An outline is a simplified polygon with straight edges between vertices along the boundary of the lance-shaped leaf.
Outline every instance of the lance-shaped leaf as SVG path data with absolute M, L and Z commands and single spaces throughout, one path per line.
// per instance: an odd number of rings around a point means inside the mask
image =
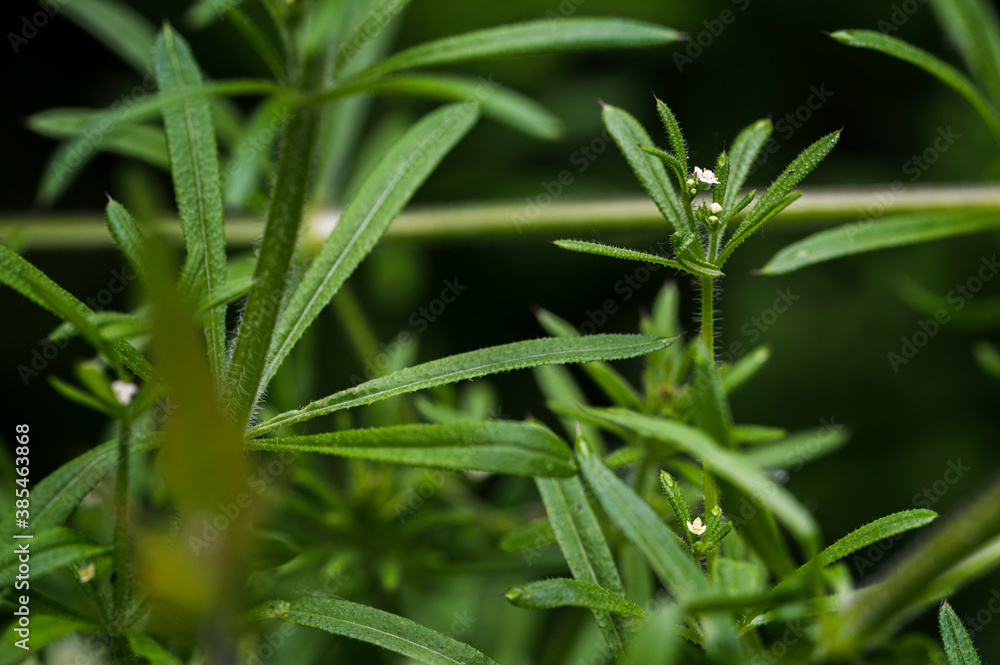
M 62 288 L 29 262 L 0 243 L 0 281 L 30 300 L 64 320 L 73 324 L 89 342 L 115 366 L 119 367 L 123 363 L 142 378 L 147 379 L 151 376 L 152 370 L 147 360 L 134 348 L 123 340 L 106 341 L 88 318 L 94 313 L 83 303 Z
M 1000 22 L 993 4 L 984 0 L 936 0 L 930 4 L 938 19 L 958 48 L 966 64 L 995 106 L 1000 105 Z
M 841 129 L 820 138 L 800 153 L 784 170 L 758 199 L 734 234 L 734 240 L 748 229 L 756 230 L 757 224 L 775 210 L 791 194 L 793 189 L 811 172 L 815 169 L 839 141 Z
M 113 238 L 121 251 L 136 272 L 145 280 L 145 264 L 144 259 L 147 250 L 145 236 L 134 219 L 122 205 L 116 201 L 110 199 L 105 209 L 109 229 Z
M 740 192 L 760 151 L 770 135 L 772 130 L 772 125 L 769 120 L 763 119 L 752 124 L 742 130 L 735 140 L 729 153 L 729 173 L 723 203 L 723 219 L 731 215 L 740 199 Z
M 409 4 L 412 0 L 380 0 L 371 5 L 368 11 L 361 19 L 346 38 L 342 40 L 335 55 L 335 67 L 339 72 L 354 56 L 360 50 L 382 31 L 385 26 Z
M 491 79 L 437 74 L 404 74 L 363 82 L 356 85 L 338 87 L 320 96 L 320 99 L 330 99 L 356 94 L 400 94 L 452 101 L 469 101 L 478 102 L 483 114 L 529 135 L 544 139 L 552 139 L 558 137 L 561 131 L 561 122 L 557 117 L 532 99 L 512 90 L 506 89 Z
M 33 529 L 37 535 L 30 539 L 21 539 L 13 541 L 16 545 L 11 545 L 0 561 L 0 582 L 5 593 L 13 591 L 13 587 L 20 563 L 16 547 L 26 546 L 30 554 L 30 563 L 31 579 L 34 580 L 77 561 L 94 558 L 106 554 L 111 548 L 97 543 L 77 532 L 64 527 L 57 527 L 39 532 L 34 524 Z
M 678 270 L 685 270 L 682 266 L 676 262 L 654 254 L 587 241 L 571 240 L 557 240 L 553 243 L 562 248 L 572 251 L 609 257 L 662 265 Z
M 939 613 L 939 627 L 943 644 L 949 665 L 981 665 L 978 653 L 965 627 L 949 603 L 945 601 L 941 606 Z
M 767 362 L 770 358 L 770 349 L 766 346 L 761 346 L 756 348 L 748 354 L 736 360 L 728 369 L 722 377 L 722 384 L 727 393 L 732 393 L 755 375 Z
M 569 447 L 546 427 L 530 423 L 499 421 L 458 421 L 441 424 L 420 424 L 349 430 L 313 435 L 258 439 L 248 443 L 247 448 L 273 451 L 288 450 L 323 453 L 355 458 L 466 471 L 479 471 L 524 476 L 572 476 L 576 470 Z
M 384 232 L 420 186 L 444 157 L 475 123 L 478 117 L 477 108 L 464 105 L 451 105 L 437 110 L 424 118 L 395 143 L 365 180 L 342 214 L 290 299 L 277 324 L 268 358 L 258 390 L 262 391 L 292 348 L 319 313 L 330 301 L 339 288 L 374 247 Z
M 818 529 L 811 515 L 786 489 L 776 483 L 759 467 L 750 462 L 747 457 L 722 448 L 704 433 L 699 430 L 675 421 L 614 409 L 581 408 L 582 412 L 615 426 L 674 445 L 711 466 L 716 475 L 728 481 L 748 495 L 757 503 L 766 507 L 794 533 L 807 549 L 815 548 L 818 535 Z
M 619 595 L 624 595 L 624 588 L 606 539 L 579 477 L 575 476 L 567 479 L 535 479 L 557 541 L 571 571 L 575 578 L 599 586 Z M 619 653 L 624 647 L 628 633 L 628 625 L 621 615 L 594 609 L 594 616 L 605 639 L 613 653 Z
M 131 650 L 137 656 L 144 658 L 149 661 L 150 665 L 183 665 L 183 663 L 166 649 L 151 637 L 143 633 L 132 630 L 125 631 Z
M 748 457 L 761 466 L 798 470 L 804 463 L 830 453 L 842 446 L 849 439 L 849 431 L 842 426 L 834 428 L 823 428 L 795 433 L 780 440 L 756 446 L 746 453 Z
M 74 0 L 59 6 L 65 15 L 114 52 L 140 74 L 146 75 L 151 60 L 150 53 L 155 35 L 155 29 L 141 14 L 127 4 L 116 0 Z
M 224 283 L 226 275 L 226 262 L 223 209 L 218 160 L 218 150 L 210 106 L 206 97 L 163 108 L 163 115 L 177 205 L 188 254 L 182 271 L 184 281 L 198 292 L 212 293 Z M 186 42 L 167 24 L 155 42 L 154 60 L 159 88 L 169 93 L 203 85 L 201 74 Z M 217 306 L 206 315 L 205 333 L 210 365 L 214 376 L 220 377 L 225 350 L 225 307 Z
M 250 618 L 261 620 L 276 618 L 288 623 L 317 629 L 369 643 L 429 665 L 497 665 L 494 661 L 472 647 L 402 617 L 368 606 L 332 598 L 304 598 L 293 602 L 275 601 L 263 605 L 250 612 Z
M 863 30 L 842 30 L 832 33 L 832 37 L 849 46 L 871 49 L 887 54 L 912 64 L 926 71 L 959 93 L 974 109 L 987 127 L 996 142 L 1000 145 L 1000 115 L 995 103 L 1000 103 L 1000 99 L 995 99 L 993 104 L 984 98 L 972 81 L 959 71 L 926 51 L 899 39 L 875 31 Z
M 643 608 L 621 595 L 610 591 L 596 584 L 576 579 L 563 579 L 557 578 L 539 581 L 520 586 L 511 587 L 504 595 L 513 606 L 525 609 L 551 609 L 570 606 L 587 608 L 594 611 L 609 612 L 642 618 L 646 613 Z
M 256 436 L 283 426 L 341 410 L 372 403 L 410 392 L 507 371 L 551 364 L 575 363 L 636 357 L 668 346 L 675 340 L 651 336 L 619 334 L 601 334 L 574 338 L 546 338 L 516 342 L 455 355 L 414 366 L 380 377 L 314 402 L 297 410 L 284 413 L 267 420 L 251 430 L 251 436 Z
M 36 484 L 31 490 L 31 526 L 33 531 L 37 532 L 61 525 L 72 513 L 83 498 L 115 467 L 117 460 L 117 441 L 113 440 L 104 443 L 64 464 Z M 15 530 L 15 515 L 12 507 L 0 524 L 0 534 L 8 538 L 11 534 L 21 532 Z M 134 437 L 131 446 L 133 453 L 153 448 L 157 444 L 152 437 Z
M 640 123 L 626 111 L 610 105 L 604 105 L 602 112 L 603 122 L 642 185 L 646 190 L 664 217 L 676 231 L 691 229 L 686 215 L 682 210 L 676 194 L 662 161 L 657 157 L 642 150 L 639 146 L 651 146 L 655 144 Z
M 882 540 L 896 536 L 907 531 L 926 526 L 936 519 L 937 513 L 927 509 L 916 509 L 897 512 L 875 520 L 851 532 L 823 550 L 816 556 L 795 571 L 794 577 L 786 578 L 776 589 L 784 588 L 791 580 L 813 572 L 818 569 L 828 566 L 849 555 Z
M 1000 215 L 995 212 L 957 212 L 917 213 L 899 216 L 876 222 L 856 223 L 821 231 L 789 245 L 778 252 L 760 271 L 766 274 L 785 274 L 818 263 L 841 257 L 882 249 L 898 247 L 950 237 L 987 231 L 1000 227 Z
M 13 665 L 28 659 L 31 655 L 31 650 L 37 651 L 63 637 L 75 633 L 99 633 L 104 630 L 100 624 L 70 615 L 50 615 L 32 612 L 30 622 L 30 650 L 25 650 L 15 644 L 23 638 L 15 630 L 22 629 L 16 620 L 0 635 L 0 665 Z
M 548 518 L 539 518 L 528 523 L 517 527 L 505 534 L 499 544 L 502 550 L 508 552 L 526 552 L 550 545 L 556 542 L 555 534 Z
M 146 162 L 159 168 L 165 169 L 169 167 L 165 134 L 160 128 L 139 124 L 124 124 L 114 132 L 110 134 L 95 148 Z M 103 110 L 71 108 L 59 108 L 43 111 L 28 118 L 28 126 L 34 131 L 49 138 L 64 139 L 72 137 Z
M 398 70 L 435 65 L 474 61 L 487 58 L 603 48 L 649 47 L 673 42 L 681 39 L 681 34 L 672 29 L 646 22 L 626 19 L 606 18 L 566 18 L 558 21 L 538 20 L 475 31 L 422 44 L 396 54 L 357 74 L 354 79 L 373 79 Z
M 683 181 L 686 177 L 688 172 L 687 161 L 687 151 L 686 146 L 680 126 L 674 114 L 667 104 L 656 97 L 656 104 L 657 110 L 669 139 L 673 152 L 673 156 L 677 160 L 681 179 Z
M 133 134 L 136 123 L 156 117 L 164 107 L 199 98 L 214 95 L 236 95 L 281 93 L 287 96 L 294 95 L 290 91 L 270 81 L 248 79 L 211 83 L 171 93 L 162 92 L 147 97 L 123 109 L 117 104 L 103 110 L 94 112 L 85 123 L 81 124 L 76 132 L 58 147 L 47 164 L 38 188 L 37 199 L 39 203 L 50 204 L 64 192 L 79 171 L 109 143 L 115 144 L 118 133 L 122 131 Z

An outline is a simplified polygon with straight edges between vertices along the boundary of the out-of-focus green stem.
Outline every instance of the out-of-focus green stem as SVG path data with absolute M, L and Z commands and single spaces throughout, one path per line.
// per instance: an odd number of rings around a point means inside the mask
M 566 198 L 556 201 L 530 218 L 537 208 L 523 201 L 476 202 L 435 206 L 415 206 L 404 212 L 389 229 L 387 238 L 415 240 L 436 240 L 503 237 L 551 237 L 595 231 L 609 232 L 651 229 L 663 231 L 665 222 L 655 206 L 644 195 L 594 198 Z M 903 193 L 891 194 L 887 185 L 861 188 L 803 188 L 804 196 L 768 224 L 768 229 L 793 229 L 856 221 L 863 215 L 875 223 L 890 215 L 920 211 L 951 211 L 990 210 L 1000 212 L 1000 186 L 975 184 L 959 186 L 911 186 Z M 0 215 L 0 239 L 6 240 L 16 231 L 36 249 L 81 249 L 113 246 L 102 212 L 93 213 L 32 215 L 28 212 Z M 252 246 L 260 239 L 261 224 L 258 216 L 229 214 L 225 223 L 229 248 Z M 307 246 L 316 248 L 329 233 L 338 216 L 337 211 L 326 210 L 316 213 L 311 221 Z M 164 217 L 158 223 L 167 236 L 181 240 L 179 223 L 175 219 Z
M 122 420 L 117 443 L 117 455 L 115 492 L 114 555 L 113 553 L 115 579 L 113 595 L 113 605 L 112 620 L 119 624 L 126 622 L 131 598 L 131 576 L 130 553 L 128 487 L 130 454 L 129 454 L 130 423 Z
M 929 587 L 941 574 L 967 557 L 976 549 L 1000 533 L 1000 476 L 988 488 L 958 513 L 938 527 L 930 538 L 914 549 L 894 567 L 887 576 L 870 589 L 857 595 L 849 607 L 843 609 L 832 622 L 828 631 L 819 644 L 823 656 L 852 659 L 873 639 L 916 601 L 920 600 Z

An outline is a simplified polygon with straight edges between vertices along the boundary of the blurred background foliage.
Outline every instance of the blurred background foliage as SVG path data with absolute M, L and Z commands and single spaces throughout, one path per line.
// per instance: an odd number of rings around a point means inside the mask
M 484 119 L 416 195 L 422 204 L 490 199 L 536 200 L 564 168 L 575 176 L 563 198 L 639 192 L 639 186 L 614 145 L 602 141 L 598 98 L 628 110 L 650 129 L 658 126 L 651 92 L 667 101 L 684 123 L 694 165 L 705 162 L 751 120 L 770 115 L 776 122 L 806 103 L 814 87 L 832 95 L 793 131 L 775 130 L 779 150 L 749 180 L 762 185 L 817 136 L 844 126 L 841 144 L 809 180 L 811 186 L 911 182 L 904 164 L 949 128 L 960 136 L 919 179 L 920 184 L 991 180 L 1000 170 L 994 145 L 972 110 L 955 94 L 913 67 L 832 41 L 822 31 L 901 24 L 895 35 L 957 62 L 928 8 L 918 0 L 826 3 L 762 0 L 675 2 L 648 0 L 416 1 L 399 24 L 397 47 L 486 26 L 550 15 L 619 15 L 657 21 L 709 43 L 679 71 L 676 55 L 697 53 L 690 44 L 647 50 L 491 61 L 468 71 L 489 72 L 552 109 L 566 124 L 562 139 L 542 143 Z M 741 249 L 726 275 L 719 347 L 770 345 L 774 358 L 749 387 L 733 395 L 737 420 L 796 429 L 818 428 L 823 420 L 849 425 L 854 435 L 844 450 L 790 475 L 788 486 L 816 514 L 828 542 L 882 514 L 918 506 L 952 512 L 990 477 L 1000 461 L 997 383 L 975 365 L 970 347 L 981 335 L 998 342 L 998 335 L 946 325 L 896 373 L 888 360 L 926 317 L 908 308 L 899 297 L 900 281 L 907 277 L 942 295 L 975 275 L 983 258 L 996 254 L 997 236 L 979 235 L 839 260 L 780 277 L 752 276 L 776 251 L 808 231 L 776 226 Z M 664 269 L 633 290 L 624 280 L 646 275 L 624 263 L 560 251 L 534 235 L 382 244 L 351 281 L 389 356 L 401 330 L 419 333 L 419 360 L 542 334 L 531 308 L 540 305 L 581 326 L 613 300 L 603 332 L 631 332 L 668 275 Z M 62 18 L 55 18 L 15 54 L 5 48 L 3 122 L 6 159 L 0 160 L 3 213 L 30 211 L 39 176 L 55 144 L 24 127 L 27 115 L 56 106 L 105 106 L 138 82 L 134 73 L 90 37 Z M 25 386 L 17 367 L 29 364 L 55 321 L 6 288 L 0 294 L 5 319 L 0 347 L 3 438 L 18 421 L 33 425 L 36 478 L 101 440 L 102 418 L 56 396 L 43 375 L 66 375 L 87 349 L 75 341 Z M 512 580 L 502 576 L 471 586 L 457 572 L 452 583 L 410 588 L 424 608 L 404 615 L 445 631 L 456 608 L 476 619 L 461 636 L 502 662 L 521 662 L 519 654 L 504 654 L 506 631 L 539 631 L 542 617 L 493 601 Z M 149 1 L 129 3 L 153 21 L 168 19 L 187 36 L 203 70 L 213 78 L 266 75 L 264 66 L 225 21 L 195 32 L 184 25 L 187 2 Z M 99 213 L 108 191 L 127 201 L 129 179 L 144 170 L 165 208 L 172 201 L 167 175 L 115 156 L 101 155 L 81 174 L 55 208 Z M 117 252 L 29 252 L 33 263 L 82 299 L 97 296 L 124 266 Z M 317 396 L 344 387 L 363 370 L 331 310 L 313 334 Z M 493 378 L 505 415 L 548 417 L 529 372 Z M 376 98 L 368 125 L 372 130 L 415 119 L 432 104 L 398 97 Z M 481 498 L 504 507 L 537 501 L 529 481 L 511 479 L 478 485 Z M 975 616 L 1000 586 L 996 572 L 950 600 L 960 616 Z M 447 279 L 468 287 L 432 321 L 419 308 L 432 312 Z M 1000 659 L 1000 632 L 986 628 L 973 636 L 987 661 Z M 600 239 L 643 248 L 665 239 L 665 230 Z M 6 3 L 2 26 L 12 30 L 36 3 Z M 781 290 L 798 299 L 774 319 L 767 312 Z M 954 485 L 943 482 L 949 461 L 971 467 Z M 579 172 L 581 146 L 604 149 Z M 113 300 L 117 309 L 135 302 L 134 284 Z M 544 621 L 590 620 L 582 613 L 556 613 Z M 696 302 L 682 298 L 693 335 Z M 978 298 L 1000 293 L 1000 280 L 988 283 Z M 735 19 L 717 35 L 720 17 L 727 9 Z M 326 640 L 298 629 L 292 641 Z M 692 285 L 680 279 L 685 296 L 693 293 Z M 919 625 L 933 631 L 930 614 Z M 637 375 L 638 362 L 622 366 Z M 594 239 L 585 227 L 576 235 Z

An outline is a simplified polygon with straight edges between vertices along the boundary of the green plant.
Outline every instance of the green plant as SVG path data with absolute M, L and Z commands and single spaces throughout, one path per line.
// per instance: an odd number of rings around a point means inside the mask
M 31 486 L 33 649 L 67 636 L 86 636 L 81 651 L 100 660 L 203 663 L 256 662 L 266 645 L 278 663 L 370 662 L 374 646 L 424 663 L 567 662 L 559 650 L 595 634 L 611 657 L 622 663 L 671 662 L 941 662 L 938 643 L 896 631 L 902 621 L 996 565 L 1000 558 L 998 490 L 994 487 L 871 587 L 856 587 L 842 561 L 861 549 L 933 522 L 932 510 L 902 510 L 865 525 L 824 547 L 817 520 L 780 481 L 789 472 L 845 443 L 844 429 L 796 432 L 738 421 L 728 399 L 766 363 L 770 351 L 761 347 L 730 366 L 715 362 L 715 288 L 734 249 L 800 196 L 793 188 L 833 149 L 839 131 L 812 143 L 763 193 L 741 191 L 770 129 L 766 120 L 747 127 L 710 170 L 691 166 L 679 123 L 664 102 L 656 102 L 671 149 L 658 149 L 635 118 L 605 104 L 604 123 L 671 228 L 670 253 L 653 254 L 570 239 L 557 244 L 571 250 L 663 265 L 692 275 L 701 291 L 701 332 L 682 341 L 677 287 L 665 285 L 637 334 L 580 335 L 569 323 L 544 310 L 537 318 L 550 335 L 417 363 L 412 350 L 394 356 L 383 374 L 314 401 L 315 322 L 331 301 L 353 347 L 377 347 L 361 305 L 345 284 L 416 190 L 484 113 L 541 138 L 556 129 L 551 115 L 518 94 L 482 91 L 472 79 L 399 73 L 405 69 L 541 51 L 664 44 L 679 37 L 669 29 L 632 21 L 586 19 L 533 22 L 433 42 L 381 59 L 387 19 L 404 8 L 405 0 L 371 3 L 265 2 L 222 5 L 223 14 L 251 43 L 276 80 L 206 82 L 183 38 L 169 25 L 158 32 L 109 0 L 78 0 L 70 14 L 141 70 L 150 44 L 159 93 L 125 112 L 60 110 L 35 116 L 35 128 L 64 139 L 39 190 L 42 201 L 57 197 L 83 159 L 67 167 L 82 146 L 121 153 L 171 170 L 186 252 L 181 262 L 143 213 L 136 219 L 115 199 L 105 206 L 109 231 L 144 287 L 142 305 L 129 312 L 94 312 L 9 247 L 0 246 L 0 281 L 63 320 L 52 338 L 82 337 L 98 356 L 76 366 L 76 383 L 52 378 L 55 391 L 108 417 L 109 439 Z M 469 636 L 428 608 L 439 594 L 447 605 L 462 593 L 444 589 L 456 575 L 518 576 L 504 597 L 518 609 L 589 609 L 595 621 L 566 636 L 532 635 L 528 619 L 495 618 L 490 635 Z M 426 95 L 457 101 L 423 116 L 348 177 L 346 154 L 365 112 L 354 96 L 385 92 Z M 566 439 L 541 420 L 504 418 L 488 383 L 456 383 L 531 368 Z M 259 207 L 266 198 L 266 220 L 256 257 L 231 256 L 225 238 L 226 205 Z M 951 663 L 977 662 L 969 637 L 945 604 L 939 618 L 944 652 Z M 247 155 L 234 148 L 277 112 L 282 119 L 276 167 L 265 150 Z M 313 203 L 344 203 L 332 232 L 315 248 L 303 227 Z M 269 95 L 245 120 L 219 97 L 235 93 Z M 565 364 L 579 364 L 609 406 L 591 405 Z M 485 473 L 505 476 L 496 505 L 483 500 L 474 484 Z M 644 357 L 641 385 L 635 386 L 608 361 Z M 24 661 L 12 623 L 0 648 L 4 662 Z M 4 594 L 19 574 L 16 552 L 0 557 Z M 422 468 L 434 469 L 433 490 L 411 506 Z M 527 522 L 523 505 L 535 503 L 534 485 L 547 515 Z M 16 509 L 0 525 L 2 533 L 25 535 Z M 190 16 L 210 20 L 219 5 L 203 1 Z M 435 622 L 406 619 L 417 605 Z M 20 426 L 17 443 L 29 447 L 30 427 Z M 222 169 L 217 142 L 236 167 Z M 278 633 L 291 625 L 317 630 Z M 234 335 L 226 322 L 240 311 Z

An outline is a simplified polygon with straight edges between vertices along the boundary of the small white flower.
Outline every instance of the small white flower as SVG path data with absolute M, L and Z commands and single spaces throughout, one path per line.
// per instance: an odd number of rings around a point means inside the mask
M 687 527 L 690 531 L 696 535 L 700 536 L 705 532 L 707 528 L 702 522 L 701 517 L 696 517 L 693 522 L 687 522 Z
M 709 206 L 709 210 L 713 215 L 717 215 L 722 212 L 723 208 L 718 202 L 712 202 Z
M 696 178 L 701 182 L 708 184 L 719 184 L 719 181 L 715 175 L 714 172 L 708 169 L 702 169 L 699 167 L 695 167 L 694 170 Z
M 117 380 L 112 382 L 111 387 L 117 400 L 123 405 L 128 405 L 140 388 L 134 383 Z
M 96 572 L 95 563 L 91 562 L 86 566 L 77 569 L 76 573 L 80 582 L 87 583 L 94 579 Z

